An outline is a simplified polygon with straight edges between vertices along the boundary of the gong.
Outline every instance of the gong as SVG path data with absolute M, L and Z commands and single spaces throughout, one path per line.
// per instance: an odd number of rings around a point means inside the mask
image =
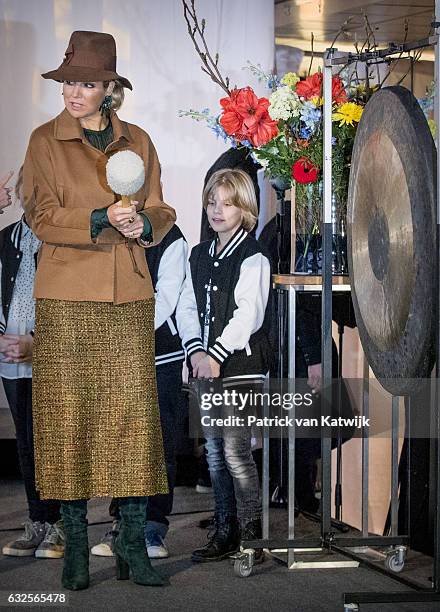
M 383 88 L 372 96 L 365 108 L 355 137 L 350 174 L 347 214 L 347 226 L 349 265 L 353 302 L 361 342 L 371 368 L 385 389 L 394 395 L 409 395 L 418 388 L 418 379 L 429 377 L 434 363 L 434 351 L 437 286 L 436 223 L 436 150 L 427 122 L 416 99 L 409 90 L 399 86 Z

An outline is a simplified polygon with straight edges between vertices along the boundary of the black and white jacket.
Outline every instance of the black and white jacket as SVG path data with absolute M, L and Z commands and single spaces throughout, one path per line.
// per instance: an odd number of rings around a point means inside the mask
M 168 233 L 158 245 L 145 250 L 146 257 L 155 293 L 155 361 L 157 366 L 177 361 L 183 361 L 184 355 L 180 338 L 177 331 L 175 313 L 177 304 L 185 277 L 185 270 L 188 254 L 188 247 L 185 239 L 179 227 L 175 224 Z
M 23 225 L 21 219 L 0 231 L 0 252 L 1 274 L 1 303 L 3 316 L 0 316 L 0 334 L 5 333 L 8 320 L 9 310 L 15 285 L 17 275 L 23 255 L 20 248 Z M 35 255 L 35 267 L 37 264 L 37 255 Z
M 269 300 L 271 281 L 270 263 L 261 245 L 241 227 L 220 252 L 216 255 L 216 240 L 201 243 L 192 249 L 186 272 L 186 278 L 177 309 L 177 322 L 180 335 L 188 358 L 196 351 L 204 350 L 221 365 L 221 378 L 263 379 L 268 371 L 272 355 L 269 339 L 270 311 Z

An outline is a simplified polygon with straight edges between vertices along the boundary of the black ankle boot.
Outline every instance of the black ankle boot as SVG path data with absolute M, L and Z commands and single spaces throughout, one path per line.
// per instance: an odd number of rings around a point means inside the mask
M 203 547 L 194 551 L 192 554 L 191 560 L 195 562 L 200 562 L 219 561 L 228 557 L 239 549 L 240 533 L 238 522 L 236 516 L 228 516 L 224 517 L 216 516 L 215 519 L 214 533 L 210 536 L 207 544 Z
M 128 580 L 130 571 L 134 582 L 141 585 L 150 586 L 163 586 L 168 584 L 168 580 L 162 577 L 152 566 L 146 550 L 144 535 L 144 529 L 146 518 L 146 498 L 140 497 L 132 497 L 128 498 L 120 498 L 119 505 L 121 520 L 119 533 L 115 540 L 114 551 L 116 558 L 117 580 Z
M 62 584 L 64 588 L 71 590 L 80 590 L 89 587 L 89 552 L 87 526 L 87 500 L 75 500 L 61 503 L 61 511 L 64 527 L 65 539 L 64 562 L 62 578 Z
M 241 531 L 241 540 L 242 542 L 254 540 L 262 540 L 262 528 L 261 519 L 254 519 L 254 520 L 247 522 L 243 527 Z M 254 563 L 262 562 L 263 558 L 263 548 L 255 549 L 254 559 Z M 246 547 L 246 544 L 243 545 Z

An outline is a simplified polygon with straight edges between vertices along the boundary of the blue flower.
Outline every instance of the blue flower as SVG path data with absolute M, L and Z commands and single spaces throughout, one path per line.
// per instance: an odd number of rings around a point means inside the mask
M 300 138 L 308 140 L 312 134 L 312 130 L 306 127 L 302 127 L 300 131 Z
M 321 110 L 316 108 L 314 104 L 310 101 L 306 101 L 303 105 L 300 116 L 301 121 L 305 124 L 305 127 L 309 129 L 312 133 L 315 131 L 316 127 L 319 122 L 321 118 Z

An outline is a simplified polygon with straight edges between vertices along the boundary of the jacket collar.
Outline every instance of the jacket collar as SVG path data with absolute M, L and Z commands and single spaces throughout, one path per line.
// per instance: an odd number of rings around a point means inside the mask
M 222 259 L 231 255 L 236 249 L 245 239 L 248 235 L 248 232 L 241 226 L 234 234 L 223 248 L 217 256 L 216 253 L 216 245 L 218 238 L 217 236 L 212 242 L 209 249 L 209 253 L 211 257 L 215 257 L 218 259 Z
M 83 130 L 78 120 L 71 116 L 65 108 L 55 119 L 54 132 L 54 137 L 58 140 L 73 140 L 78 139 L 86 142 Z M 128 142 L 132 142 L 132 138 L 129 131 L 127 123 L 122 121 L 117 117 L 116 113 L 112 113 L 111 119 L 114 137 L 114 142 L 124 139 Z

